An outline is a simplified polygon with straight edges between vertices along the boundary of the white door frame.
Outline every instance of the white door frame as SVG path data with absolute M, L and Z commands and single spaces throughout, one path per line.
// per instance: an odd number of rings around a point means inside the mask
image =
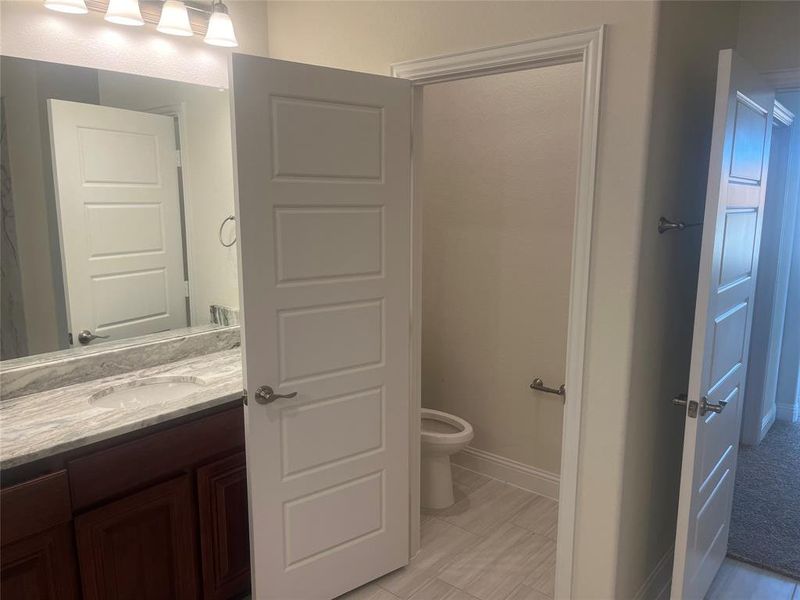
M 188 149 L 188 135 L 186 101 L 178 103 L 143 109 L 141 111 L 175 117 L 178 124 L 177 138 L 178 137 L 180 164 L 181 199 L 183 214 L 182 232 L 185 237 L 184 241 L 186 270 L 185 276 L 188 281 L 189 303 L 189 309 L 187 313 L 187 326 L 195 326 L 201 323 L 203 317 L 208 317 L 208 306 L 205 314 L 199 313 L 200 307 L 196 306 L 196 265 L 192 250 L 193 230 L 192 211 L 192 192 L 189 178 L 190 166 Z
M 589 319 L 589 287 L 595 180 L 604 25 L 600 27 L 507 45 L 401 63 L 392 65 L 392 75 L 411 80 L 414 87 L 413 134 L 414 161 L 419 156 L 422 86 L 435 83 L 573 62 L 583 62 L 583 91 L 571 274 L 566 371 L 566 396 L 563 429 L 559 497 L 555 598 L 571 598 L 579 460 L 586 338 Z M 412 186 L 412 263 L 411 412 L 410 419 L 411 447 L 410 477 L 411 509 L 410 522 L 411 556 L 419 549 L 419 495 L 421 379 L 421 284 L 422 241 L 421 200 L 416 186 Z

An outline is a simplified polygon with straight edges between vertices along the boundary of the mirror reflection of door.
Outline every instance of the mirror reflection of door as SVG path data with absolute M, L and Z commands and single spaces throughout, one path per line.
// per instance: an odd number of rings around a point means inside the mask
M 49 100 L 49 110 L 55 186 L 66 303 L 72 345 L 137 336 L 187 326 L 188 282 L 185 277 L 175 129 L 172 117 L 81 103 Z

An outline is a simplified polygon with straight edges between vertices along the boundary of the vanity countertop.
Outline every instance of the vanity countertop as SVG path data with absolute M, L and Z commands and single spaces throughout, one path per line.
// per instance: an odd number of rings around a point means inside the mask
M 243 396 L 241 349 L 228 350 L 194 357 L 156 366 L 6 400 L 0 403 L 0 467 L 4 470 L 51 456 L 229 402 Z M 96 393 L 109 388 L 154 377 L 182 377 L 199 379 L 205 384 L 200 390 L 182 398 L 135 408 L 106 408 L 90 404 L 89 400 Z

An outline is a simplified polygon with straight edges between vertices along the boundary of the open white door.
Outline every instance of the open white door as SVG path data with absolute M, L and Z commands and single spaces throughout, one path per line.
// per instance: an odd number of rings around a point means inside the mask
M 404 80 L 233 54 L 231 71 L 234 118 L 245 384 L 247 392 L 246 431 L 254 599 L 307 600 L 332 598 L 409 562 L 409 464 L 410 182 L 410 83 Z
M 731 50 L 720 52 L 712 141 L 699 273 L 686 421 L 671 598 L 690 600 L 704 597 L 726 554 L 730 520 L 751 324 L 769 154 L 774 93 L 748 65 Z
M 55 186 L 58 211 L 62 260 L 69 326 L 74 345 L 79 344 L 79 332 L 86 330 L 102 339 L 120 339 L 187 326 L 180 205 L 174 124 L 171 117 L 108 107 L 50 99 L 48 103 Z

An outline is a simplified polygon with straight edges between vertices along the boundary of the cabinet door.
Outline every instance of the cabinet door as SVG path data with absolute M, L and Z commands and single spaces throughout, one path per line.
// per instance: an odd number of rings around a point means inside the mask
M 85 600 L 183 600 L 197 597 L 196 553 L 191 486 L 189 475 L 185 475 L 108 504 L 77 517 L 75 521 L 80 569 Z
M 66 523 L 54 528 L 3 546 L 0 555 L 2 556 L 0 568 L 0 594 L 4 600 L 70 600 L 79 598 L 77 571 L 70 523 Z
M 242 452 L 199 468 L 197 475 L 204 599 L 213 600 L 227 599 L 247 591 L 250 585 L 249 529 L 245 456 Z

